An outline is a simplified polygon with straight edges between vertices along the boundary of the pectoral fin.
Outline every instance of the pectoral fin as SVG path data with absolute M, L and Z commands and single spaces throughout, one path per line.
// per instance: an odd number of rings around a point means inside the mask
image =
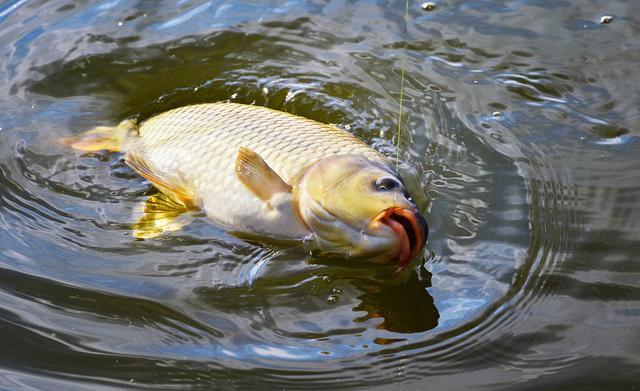
M 182 215 L 191 209 L 180 201 L 166 194 L 159 193 L 153 195 L 147 199 L 144 205 L 139 212 L 143 215 L 133 226 L 133 237 L 140 239 L 147 239 L 155 237 L 164 233 L 176 231 L 188 224 L 190 220 L 187 215 Z
M 274 194 L 286 192 L 287 193 L 291 192 L 291 187 L 272 169 L 268 165 L 257 153 L 245 147 L 241 147 L 237 156 L 235 170 L 237 176 L 242 183 L 261 200 L 268 202 Z
M 133 153 L 129 153 L 125 160 L 128 165 L 143 177 L 151 182 L 163 192 L 174 196 L 179 201 L 187 207 L 195 207 L 195 202 L 193 194 L 183 185 L 176 180 L 172 180 L 157 172 L 151 169 L 145 160 L 138 155 Z

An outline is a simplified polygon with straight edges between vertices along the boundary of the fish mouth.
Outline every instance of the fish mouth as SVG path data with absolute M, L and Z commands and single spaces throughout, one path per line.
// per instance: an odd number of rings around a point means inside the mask
M 421 251 L 426 241 L 428 229 L 425 219 L 417 212 L 401 207 L 392 207 L 385 210 L 375 217 L 371 224 L 379 222 L 388 226 L 397 236 L 400 242 L 400 247 L 397 260 L 398 266 L 397 272 L 404 269 L 409 262 Z

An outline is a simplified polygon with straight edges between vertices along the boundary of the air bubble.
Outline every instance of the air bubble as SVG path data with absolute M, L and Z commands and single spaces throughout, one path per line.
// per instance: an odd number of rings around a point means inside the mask
M 331 295 L 327 298 L 327 302 L 331 304 L 337 303 L 339 298 L 337 295 Z
M 437 5 L 433 2 L 424 2 L 426 3 L 422 3 L 421 8 L 425 11 L 431 11 L 435 10 L 436 6 Z
M 613 20 L 613 16 L 609 15 L 604 15 L 600 17 L 599 23 L 602 24 L 608 24 L 612 22 Z

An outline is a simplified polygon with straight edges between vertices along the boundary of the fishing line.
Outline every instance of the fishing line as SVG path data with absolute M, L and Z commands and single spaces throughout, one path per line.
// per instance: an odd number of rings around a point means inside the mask
M 400 87 L 399 108 L 398 119 L 397 132 L 396 155 L 395 174 L 398 175 L 399 168 L 400 152 L 400 147 L 402 131 L 403 98 L 404 92 L 405 67 L 406 55 L 406 49 L 408 25 L 408 6 L 409 0 L 405 0 L 404 21 L 404 31 L 401 61 L 401 82 Z

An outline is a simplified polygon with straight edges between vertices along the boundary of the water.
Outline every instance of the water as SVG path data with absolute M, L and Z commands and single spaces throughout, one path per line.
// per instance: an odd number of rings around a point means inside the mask
M 406 27 L 402 1 L 194 1 L 166 2 L 122 0 L 95 2 L 16 0 L 0 5 L 0 102 L 0 388 L 7 390 L 160 389 L 316 389 L 321 388 L 491 390 L 567 389 L 627 390 L 640 388 L 640 101 L 637 84 L 640 67 L 640 7 L 635 1 L 438 1 L 427 7 L 411 1 Z M 127 117 L 142 119 L 179 105 L 225 100 L 263 105 L 344 127 L 389 156 L 395 153 L 401 62 L 406 64 L 403 131 L 400 153 L 406 178 L 418 189 L 416 197 L 432 228 L 425 257 L 409 274 L 395 280 L 379 268 L 313 259 L 294 247 L 271 247 L 234 238 L 200 216 L 183 230 L 153 241 L 131 239 L 132 212 L 154 190 L 115 154 L 79 154 L 54 141 L 98 125 L 114 124 Z

